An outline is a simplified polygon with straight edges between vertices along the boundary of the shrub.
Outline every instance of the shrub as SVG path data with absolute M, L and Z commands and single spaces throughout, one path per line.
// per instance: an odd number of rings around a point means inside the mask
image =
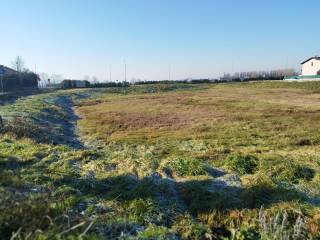
M 312 145 L 312 141 L 310 139 L 302 138 L 303 139 L 299 139 L 296 144 L 296 145 L 301 146 L 308 146 Z
M 44 135 L 43 129 L 42 129 L 38 126 L 32 123 L 31 121 L 25 120 L 19 117 L 16 117 L 10 121 L 1 129 L 1 133 L 10 133 L 12 134 L 18 138 L 24 138 L 22 137 L 33 138 L 38 139 L 39 137 Z
M 153 217 L 157 212 L 157 208 L 153 201 L 150 199 L 135 199 L 129 203 L 128 209 L 127 209 L 129 214 L 129 218 L 133 220 L 134 221 L 144 224 L 149 223 L 153 218 Z
M 253 174 L 255 171 L 257 167 L 257 163 L 258 159 L 256 157 L 249 155 L 230 155 L 226 160 L 226 165 L 232 169 L 230 170 L 232 170 L 242 175 L 245 174 Z
M 170 163 L 171 166 L 178 176 L 192 176 L 205 175 L 206 173 L 204 165 L 201 161 L 194 159 L 177 159 Z
M 237 240 L 256 240 L 261 239 L 260 236 L 260 235 L 255 229 L 251 228 L 242 228 L 234 232 L 232 239 Z
M 177 220 L 174 225 L 173 228 L 175 230 L 181 235 L 182 239 L 192 239 L 194 240 L 211 239 L 211 232 L 207 225 L 203 225 L 205 224 L 195 222 L 190 215 L 184 215 Z
M 280 163 L 279 163 L 272 167 L 271 172 L 273 178 L 282 181 L 286 181 L 291 183 L 295 183 L 295 184 L 299 182 L 299 180 L 304 180 L 309 181 L 313 179 L 315 175 L 315 170 L 310 168 L 307 166 L 302 166 L 298 164 L 288 160 L 282 159 L 284 160 Z
M 310 168 L 306 166 L 302 166 L 298 165 L 294 170 L 294 176 L 299 179 L 303 179 L 304 180 L 309 181 L 313 179 L 315 175 L 315 170 Z
M 147 229 L 142 232 L 141 231 L 138 235 L 138 239 L 158 240 L 173 240 L 177 239 L 175 234 L 174 234 L 172 230 L 170 230 L 167 228 L 162 226 L 150 225 Z

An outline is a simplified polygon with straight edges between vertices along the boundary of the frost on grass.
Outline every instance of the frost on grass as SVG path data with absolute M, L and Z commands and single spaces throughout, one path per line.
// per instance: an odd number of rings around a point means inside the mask
M 6 116 L 7 127 L 1 130 L 0 145 L 0 239 L 73 239 L 77 238 L 88 239 L 318 239 L 320 230 L 319 187 L 319 156 L 318 152 L 320 108 L 318 104 L 320 83 L 280 83 L 262 82 L 246 84 L 193 85 L 187 84 L 160 84 L 91 90 L 69 90 L 28 97 L 1 107 L 0 112 Z

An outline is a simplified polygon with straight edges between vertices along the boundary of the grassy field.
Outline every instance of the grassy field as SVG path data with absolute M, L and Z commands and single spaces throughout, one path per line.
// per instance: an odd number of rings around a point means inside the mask
M 320 83 L 257 82 L 253 83 L 211 84 L 158 84 L 94 90 L 68 90 L 27 97 L 10 104 L 0 107 L 1 115 L 5 116 L 5 125 L 0 136 L 0 236 L 4 239 L 52 239 L 286 239 L 320 239 Z

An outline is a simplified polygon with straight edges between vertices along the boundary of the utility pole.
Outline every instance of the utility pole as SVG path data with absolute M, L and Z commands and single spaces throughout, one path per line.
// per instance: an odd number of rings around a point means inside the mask
M 111 63 L 109 66 L 109 81 L 111 82 L 112 81 L 111 72 Z
M 171 65 L 169 65 L 169 81 L 171 81 Z
M 125 83 L 127 80 L 127 72 L 126 65 L 126 61 L 124 58 L 124 77 Z

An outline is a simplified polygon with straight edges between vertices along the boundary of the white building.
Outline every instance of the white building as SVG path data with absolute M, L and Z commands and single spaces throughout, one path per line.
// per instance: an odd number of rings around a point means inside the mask
M 316 56 L 314 57 L 312 57 L 301 63 L 302 67 L 302 76 L 309 76 L 320 75 L 320 57 Z

